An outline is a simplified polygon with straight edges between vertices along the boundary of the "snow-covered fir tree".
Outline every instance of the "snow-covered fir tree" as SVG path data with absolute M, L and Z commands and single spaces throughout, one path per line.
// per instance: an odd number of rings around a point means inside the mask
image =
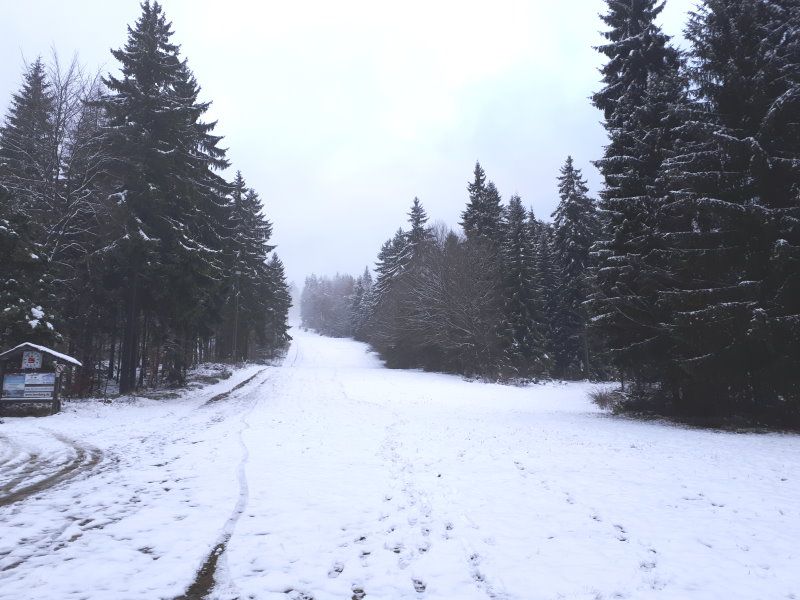
M 501 247 L 503 274 L 504 321 L 502 326 L 503 340 L 508 361 L 520 375 L 546 376 L 548 370 L 544 356 L 546 352 L 545 347 L 543 315 L 540 309 L 541 300 L 538 296 L 540 292 L 536 275 L 537 261 L 534 239 L 531 235 L 526 211 L 519 196 L 515 195 L 510 198 L 508 207 L 505 213 L 504 236 Z
M 537 293 L 536 298 L 539 311 L 542 315 L 544 342 L 544 349 L 547 355 L 547 361 L 550 366 L 548 372 L 553 376 L 556 336 L 555 326 L 559 305 L 559 270 L 553 248 L 553 225 L 537 219 L 532 211 L 528 212 L 528 226 L 536 258 L 535 267 L 535 273 L 537 285 Z
M 281 275 L 272 272 L 269 263 L 274 246 L 269 243 L 272 233 L 272 224 L 263 216 L 263 207 L 258 194 L 247 186 L 241 172 L 237 172 L 231 187 L 226 241 L 223 248 L 225 301 L 223 323 L 216 337 L 216 351 L 219 358 L 238 361 L 254 357 L 257 343 L 264 345 L 271 312 L 283 297 L 285 283 L 282 279 L 282 264 L 274 263 L 275 268 L 280 266 Z
M 602 238 L 595 248 L 598 257 L 595 291 L 592 297 L 593 325 L 605 340 L 616 367 L 636 380 L 653 380 L 665 353 L 666 336 L 658 306 L 657 291 L 661 285 L 659 272 L 647 265 L 655 243 L 656 216 L 661 200 L 656 185 L 667 149 L 663 141 L 668 137 L 670 108 L 666 102 L 654 107 L 652 100 L 664 87 L 663 81 L 675 81 L 680 63 L 679 55 L 655 21 L 663 9 L 663 3 L 653 0 L 609 1 L 607 13 L 601 16 L 608 29 L 604 34 L 608 42 L 597 49 L 608 59 L 602 70 L 604 87 L 593 97 L 594 105 L 603 112 L 609 139 L 603 158 L 596 163 L 604 178 L 601 200 Z
M 292 304 L 292 298 L 290 288 L 286 277 L 285 266 L 277 253 L 273 252 L 267 264 L 267 270 L 268 278 L 266 284 L 267 295 L 265 299 L 264 309 L 267 315 L 263 336 L 261 353 L 270 358 L 283 351 L 291 340 L 289 333 L 288 314 Z M 256 330 L 256 337 L 261 337 Z
M 406 249 L 404 253 L 407 268 L 420 262 L 428 244 L 432 236 L 430 230 L 426 225 L 428 220 L 427 213 L 417 197 L 415 197 L 409 212 L 408 217 L 409 229 L 406 235 Z
M 0 132 L 0 245 L 3 253 L 0 274 L 3 309 L 0 337 L 4 345 L 29 340 L 58 344 L 85 363 L 69 385 L 80 392 L 99 389 L 103 377 L 118 377 L 122 392 L 161 382 L 182 383 L 187 365 L 226 349 L 225 358 L 264 357 L 288 341 L 286 318 L 290 301 L 283 265 L 270 244 L 271 225 L 255 192 L 247 188 L 234 202 L 230 186 L 217 172 L 229 166 L 213 124 L 203 121 L 210 104 L 199 99 L 200 88 L 172 36 L 171 27 L 158 3 L 145 1 L 124 47 L 113 52 L 122 74 L 93 79 L 77 62 L 61 65 L 55 52 L 49 65 L 39 59 L 26 68 L 20 90 L 13 96 Z M 232 313 L 237 324 L 236 335 L 228 327 Z M 233 296 L 238 310 L 230 310 Z
M 30 218 L 34 227 L 53 217 L 47 212 L 52 206 L 52 199 L 56 192 L 56 182 L 59 167 L 54 150 L 54 95 L 47 77 L 45 66 L 41 58 L 37 58 L 26 71 L 20 91 L 12 95 L 11 104 L 3 126 L 0 130 L 0 179 L 13 195 L 13 200 Z
M 494 183 L 486 180 L 486 175 L 479 162 L 476 162 L 473 174 L 473 181 L 467 185 L 469 199 L 467 205 L 462 214 L 461 225 L 468 239 L 474 241 L 479 241 L 496 250 L 500 237 L 502 222 L 501 197 Z
M 554 353 L 557 373 L 563 377 L 589 377 L 591 373 L 589 318 L 585 304 L 591 291 L 592 281 L 590 274 L 590 249 L 597 240 L 599 229 L 597 210 L 580 169 L 575 168 L 573 158 L 569 156 L 560 171 L 558 178 L 559 204 L 553 214 L 553 249 L 559 271 L 557 297 L 557 315 L 553 323 L 555 348 Z
M 168 379 L 178 384 L 184 380 L 187 337 L 204 319 L 210 318 L 211 300 L 221 276 L 220 250 L 222 245 L 224 180 L 212 171 L 228 166 L 217 137 L 211 133 L 215 124 L 201 121 L 210 104 L 198 101 L 199 87 L 172 39 L 171 27 L 158 3 L 143 2 L 140 19 L 130 30 L 125 48 L 111 51 L 121 67 L 121 77 L 110 75 L 103 81 L 110 91 L 99 100 L 109 119 L 104 129 L 106 142 L 114 159 L 110 166 L 114 178 L 121 228 L 114 249 L 125 269 L 121 291 L 126 303 L 122 350 L 121 391 L 130 391 L 135 385 L 138 321 L 143 310 L 156 312 L 167 333 L 166 356 Z
M 368 267 L 365 267 L 364 272 L 356 278 L 350 306 L 351 322 L 351 326 L 353 333 L 353 337 L 358 340 L 365 340 L 366 328 L 371 313 L 372 293 L 373 282 L 371 273 Z
M 30 220 L 13 198 L 8 189 L 0 184 L 0 255 L 2 259 L 2 275 L 0 279 L 0 328 L 0 347 L 7 347 L 25 341 L 30 341 L 47 344 L 56 341 L 57 335 L 54 325 L 54 318 L 49 308 L 41 299 L 49 297 L 43 277 L 45 265 L 30 240 Z
M 800 406 L 800 271 L 800 118 L 800 9 L 795 1 L 707 0 L 691 15 L 686 34 L 691 44 L 690 73 L 693 95 L 677 108 L 684 125 L 674 155 L 666 162 L 664 178 L 668 193 L 659 224 L 664 249 L 659 255 L 658 269 L 670 275 L 670 285 L 659 294 L 669 321 L 670 359 L 665 366 L 661 395 L 679 411 L 687 414 L 786 413 Z

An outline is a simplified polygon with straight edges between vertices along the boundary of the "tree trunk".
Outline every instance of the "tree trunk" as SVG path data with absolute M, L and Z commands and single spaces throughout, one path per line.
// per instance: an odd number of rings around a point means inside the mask
M 127 394 L 134 391 L 136 383 L 138 316 L 138 274 L 134 274 L 130 283 L 126 303 L 126 311 L 121 348 L 119 383 L 119 390 L 121 394 Z
M 147 342 L 149 326 L 149 321 L 148 314 L 145 312 L 144 318 L 140 353 L 141 355 L 141 362 L 137 386 L 140 388 L 144 386 L 145 378 L 147 367 Z
M 584 323 L 582 335 L 583 339 L 584 369 L 584 376 L 586 380 L 590 379 L 590 369 L 589 358 L 590 354 L 589 349 L 588 328 L 586 323 Z
M 114 324 L 112 328 L 111 336 L 110 341 L 110 347 L 108 364 L 107 377 L 109 380 L 113 378 L 115 373 L 115 364 L 116 334 L 116 320 L 114 320 Z

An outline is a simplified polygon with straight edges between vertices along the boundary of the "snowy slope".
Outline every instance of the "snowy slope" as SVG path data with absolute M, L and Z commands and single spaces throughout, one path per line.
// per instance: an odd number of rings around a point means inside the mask
M 86 405 L 48 419 L 8 419 L 0 428 L 0 488 L 22 470 L 25 456 L 47 463 L 77 461 L 80 448 L 87 467 L 41 492 L 4 506 L 0 495 L 0 598 L 174 598 L 187 590 L 211 549 L 223 540 L 224 550 L 215 566 L 213 598 L 376 599 L 420 598 L 597 599 L 764 599 L 800 597 L 800 436 L 716 433 L 606 417 L 588 403 L 584 383 L 514 388 L 463 381 L 457 377 L 386 369 L 361 344 L 294 331 L 295 342 L 283 366 L 243 372 L 209 390 L 176 401 L 135 403 L 121 407 Z M 204 405 L 208 398 L 257 373 L 252 381 L 216 403 Z

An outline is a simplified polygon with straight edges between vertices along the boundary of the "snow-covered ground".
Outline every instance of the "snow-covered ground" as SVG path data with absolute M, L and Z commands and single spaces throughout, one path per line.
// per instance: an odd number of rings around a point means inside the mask
M 90 402 L 69 404 L 61 415 L 39 419 L 7 419 L 0 427 L 0 599 L 144 599 L 180 597 L 188 591 L 213 548 L 223 550 L 211 573 L 217 583 L 209 598 L 304 599 L 613 599 L 800 599 L 800 437 L 791 435 L 730 434 L 612 418 L 601 414 L 586 400 L 587 384 L 551 385 L 516 388 L 463 381 L 457 377 L 386 369 L 360 344 L 294 331 L 295 341 L 283 366 L 240 369 L 228 380 L 173 400 L 139 400 L 112 405 Z M 250 379 L 227 396 L 207 401 Z

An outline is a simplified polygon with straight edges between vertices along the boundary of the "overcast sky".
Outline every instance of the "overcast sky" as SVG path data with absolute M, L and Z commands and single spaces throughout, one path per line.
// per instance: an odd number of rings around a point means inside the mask
M 261 195 L 274 226 L 276 243 L 290 278 L 300 285 L 306 274 L 356 273 L 373 263 L 381 243 L 401 224 L 414 196 L 419 196 L 432 221 L 441 220 L 456 226 L 466 201 L 466 186 L 477 158 L 505 199 L 516 192 L 541 217 L 549 217 L 557 201 L 555 177 L 566 156 L 571 153 L 597 193 L 600 178 L 590 162 L 601 155 L 605 138 L 598 113 L 586 98 L 598 88 L 600 57 L 591 47 L 601 42 L 603 0 L 452 1 L 414 0 L 391 4 L 377 0 L 298 1 L 212 0 L 165 0 L 163 4 L 179 44 L 212 106 L 233 165 Z M 64 60 L 77 51 L 80 61 L 92 69 L 117 70 L 109 50 L 124 45 L 127 24 L 134 22 L 140 10 L 138 0 L 2 0 L 0 27 L 0 104 L 4 113 L 11 93 L 19 87 L 23 63 L 56 48 Z M 694 0 L 669 0 L 661 22 L 668 35 L 679 36 Z

